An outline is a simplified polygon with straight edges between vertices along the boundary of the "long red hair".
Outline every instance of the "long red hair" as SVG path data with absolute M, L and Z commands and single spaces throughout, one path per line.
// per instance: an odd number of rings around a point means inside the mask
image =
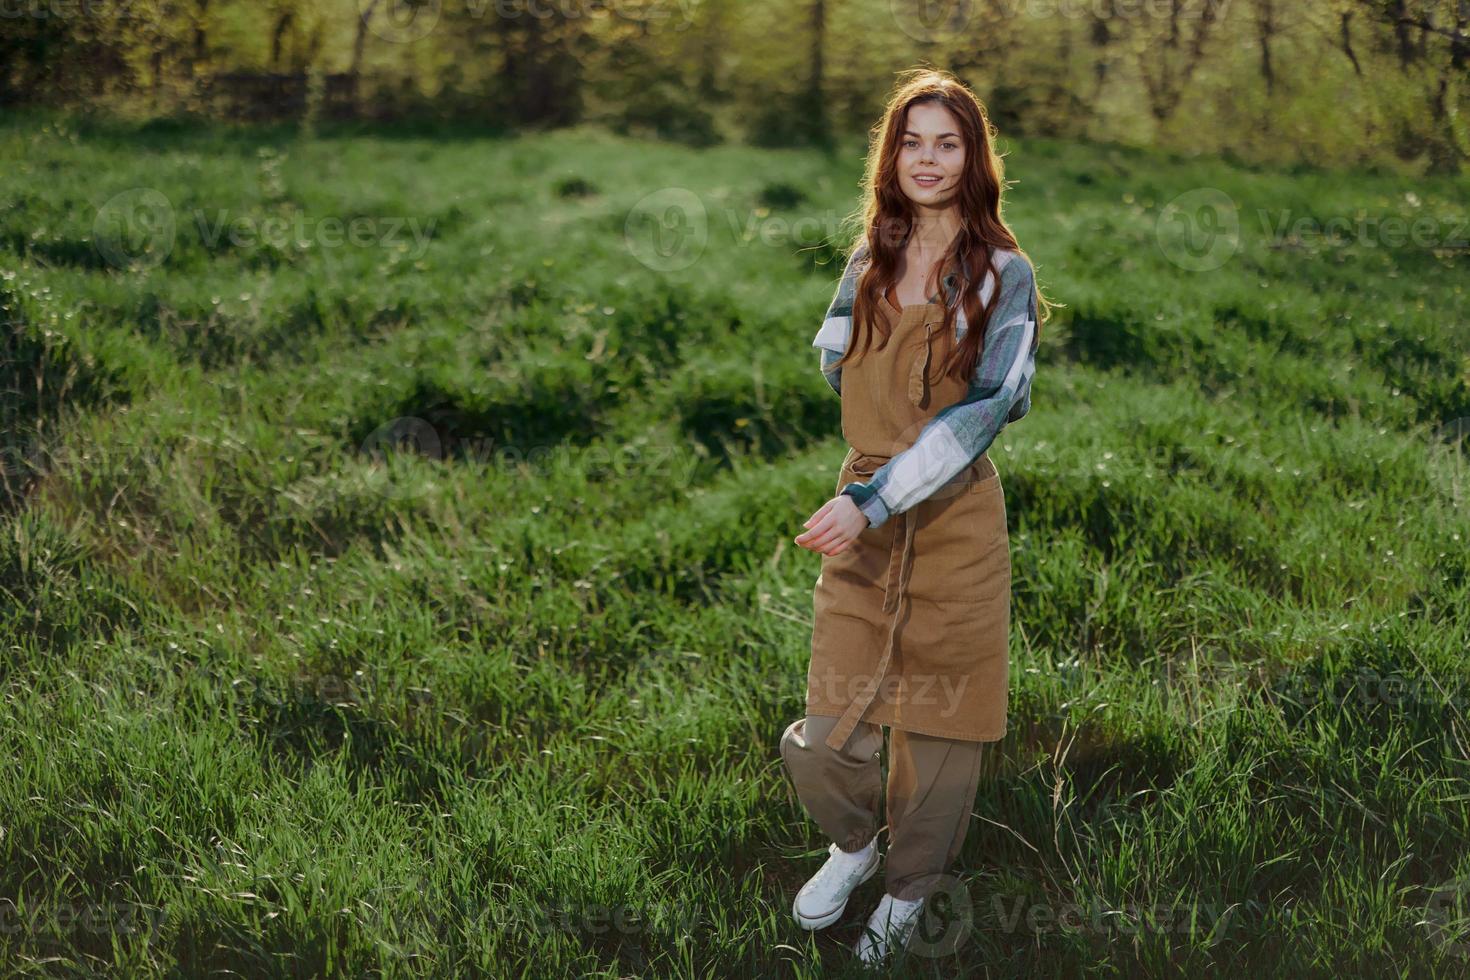
M 897 280 L 898 259 L 914 228 L 912 205 L 900 186 L 897 162 L 909 108 L 918 103 L 938 103 L 956 117 L 967 152 L 954 200 L 960 226 L 951 246 L 926 284 L 926 295 L 935 295 L 946 276 L 955 275 L 955 289 L 946 297 L 943 329 L 953 331 L 958 303 L 962 301 L 968 331 L 941 367 L 941 374 L 952 372 L 967 379 L 973 374 L 989 319 L 1000 297 L 996 287 L 983 307 L 978 288 L 989 270 L 1000 280 L 993 253 L 998 247 L 1021 252 L 1016 239 L 1000 214 L 1005 165 L 992 146 L 994 130 L 982 103 L 967 86 L 942 69 L 917 69 L 893 91 L 881 120 L 873 127 L 863 184 L 865 191 L 861 212 L 862 232 L 852 243 L 852 249 L 866 239 L 870 264 L 858 279 L 852 314 L 852 338 L 838 364 L 844 364 L 867 351 L 882 319 L 877 314 L 880 294 Z M 1038 341 L 1045 299 L 1037 289 Z

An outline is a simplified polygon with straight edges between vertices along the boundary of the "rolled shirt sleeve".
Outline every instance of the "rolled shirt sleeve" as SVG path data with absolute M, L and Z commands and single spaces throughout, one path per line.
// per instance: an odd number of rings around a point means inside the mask
M 849 483 L 840 491 L 853 497 L 873 528 L 883 524 L 891 515 L 905 511 L 930 496 L 984 453 L 1007 423 L 1019 419 L 1030 410 L 1030 384 L 1035 371 L 1036 325 L 1034 270 L 1019 252 L 1013 252 L 1000 270 L 1000 299 L 992 315 L 976 370 L 964 398 L 938 412 L 926 424 L 913 444 L 880 467 L 869 481 Z
M 820 349 L 820 368 L 829 386 L 840 396 L 842 368 L 834 366 L 846 349 L 851 334 L 852 312 L 856 291 L 856 281 L 863 268 L 867 252 L 867 242 L 863 241 L 858 243 L 850 255 L 818 332 L 811 345 Z
M 829 386 L 840 398 L 842 368 L 834 363 L 840 359 L 841 353 L 825 350 L 820 350 L 820 369 Z

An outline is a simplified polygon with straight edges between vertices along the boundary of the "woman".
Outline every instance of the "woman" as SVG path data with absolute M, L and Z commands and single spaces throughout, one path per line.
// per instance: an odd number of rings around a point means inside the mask
M 978 781 L 982 746 L 1005 735 L 1011 571 L 1003 489 L 987 450 L 1003 426 L 1027 414 L 1040 325 L 1033 269 L 1001 217 L 1002 163 L 992 150 L 989 118 L 972 92 L 945 72 L 924 70 L 899 86 L 876 130 L 865 179 L 864 234 L 854 248 L 816 339 L 824 375 L 841 400 L 843 438 L 850 444 L 832 497 L 811 516 L 795 542 L 824 556 L 814 591 L 814 621 L 805 715 L 782 734 L 781 754 L 804 807 L 832 842 L 828 860 L 796 896 L 792 914 L 803 928 L 819 929 L 840 919 L 852 891 L 876 872 L 882 726 L 889 727 L 888 822 L 885 893 L 855 949 L 869 963 L 906 944 L 927 897 L 941 886 L 964 840 Z

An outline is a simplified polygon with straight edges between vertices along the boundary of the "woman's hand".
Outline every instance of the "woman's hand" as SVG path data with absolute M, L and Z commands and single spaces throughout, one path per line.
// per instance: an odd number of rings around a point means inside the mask
M 809 530 L 793 539 L 799 546 L 831 556 L 842 552 L 868 527 L 868 520 L 850 495 L 840 494 L 827 502 L 804 523 Z

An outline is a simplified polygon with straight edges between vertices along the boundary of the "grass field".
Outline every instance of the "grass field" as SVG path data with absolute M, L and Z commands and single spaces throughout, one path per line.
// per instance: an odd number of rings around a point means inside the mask
M 14 116 L 0 126 L 0 299 L 7 485 L 0 538 L 0 751 L 0 961 L 8 975 L 218 975 L 841 976 L 882 876 L 862 887 L 841 924 L 813 937 L 790 922 L 792 892 L 820 864 L 827 843 L 801 810 L 780 765 L 777 738 L 802 709 L 817 557 L 790 542 L 831 491 L 843 455 L 838 406 L 809 347 L 841 266 L 832 244 L 856 198 L 862 146 L 838 157 L 728 147 L 701 152 L 573 130 L 507 138 L 142 128 Z M 1333 173 L 1272 173 L 1118 147 L 1011 142 L 1009 219 L 1057 310 L 1044 329 L 1031 414 L 992 446 L 1006 492 L 1014 569 L 1011 730 L 989 758 L 958 873 L 970 902 L 954 953 L 909 959 L 909 976 L 1464 976 L 1470 973 L 1470 518 L 1466 453 L 1448 438 L 1470 421 L 1470 184 Z M 1190 238 L 1180 221 L 1200 199 L 1229 202 L 1240 233 Z M 423 454 L 372 451 L 407 434 Z

